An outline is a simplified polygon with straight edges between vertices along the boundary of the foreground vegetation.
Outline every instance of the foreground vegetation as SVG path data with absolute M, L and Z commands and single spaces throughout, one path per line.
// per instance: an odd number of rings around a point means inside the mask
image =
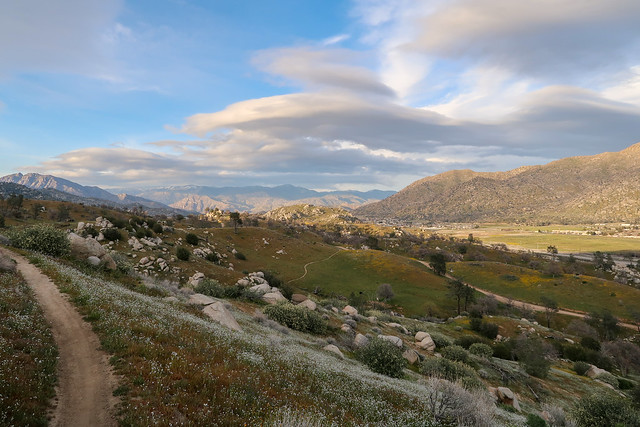
M 42 426 L 47 425 L 47 412 L 49 401 L 54 395 L 54 387 L 56 383 L 57 349 L 49 326 L 31 290 L 18 274 L 0 272 L 0 425 L 19 425 Z

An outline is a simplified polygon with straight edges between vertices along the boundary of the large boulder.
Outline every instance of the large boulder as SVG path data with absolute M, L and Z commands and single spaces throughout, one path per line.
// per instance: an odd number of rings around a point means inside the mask
M 188 302 L 189 304 L 198 305 L 209 305 L 214 303 L 218 301 L 208 296 L 203 294 L 196 293 L 191 295 L 190 294 Z
M 219 301 L 217 301 L 204 307 L 203 312 L 205 314 L 213 320 L 230 329 L 237 331 L 241 331 L 242 329 L 238 323 L 229 310 L 225 307 L 223 303 Z
M 287 301 L 287 299 L 278 291 L 274 292 L 271 292 L 267 293 L 262 296 L 262 300 L 270 304 L 275 304 L 279 302 L 280 301 Z
M 599 368 L 594 365 L 590 365 L 590 367 L 587 371 L 585 375 L 591 378 L 595 378 L 607 372 L 606 370 Z
M 409 331 L 402 325 L 398 323 L 387 323 L 387 326 L 392 327 L 399 330 L 405 334 L 409 335 Z
M 424 338 L 429 337 L 430 337 L 430 334 L 426 332 L 420 331 L 416 333 L 415 337 L 415 341 L 418 342 L 422 341 Z
M 301 294 L 294 293 L 291 297 L 291 301 L 296 304 L 298 304 L 308 299 L 305 295 Z
M 408 363 L 412 365 L 419 361 L 419 355 L 415 350 L 411 349 L 408 349 L 403 352 L 402 356 L 408 361 Z
M 355 316 L 358 314 L 358 310 L 355 308 L 349 305 L 346 305 L 342 310 L 343 313 L 351 316 Z
M 70 243 L 70 249 L 71 255 L 77 258 L 87 260 L 92 257 L 100 258 L 100 263 L 105 265 L 109 270 L 115 270 L 117 266 L 114 260 L 97 240 L 91 237 L 84 238 L 74 233 L 69 233 L 67 237 Z
M 3 245 L 7 246 L 10 245 L 11 242 L 9 238 L 5 236 L 0 234 L 0 244 Z
M 344 355 L 343 354 L 338 347 L 332 344 L 330 344 L 324 347 L 323 346 L 323 350 L 334 353 L 335 354 L 342 359 L 344 359 Z
M 395 336 L 389 335 L 378 335 L 378 338 L 390 342 L 396 346 L 400 348 L 402 348 L 403 344 L 403 342 L 401 338 Z
M 431 336 L 427 334 L 427 336 L 425 337 L 418 343 L 415 345 L 420 349 L 421 349 L 430 353 L 434 353 L 435 351 L 436 345 Z
M 297 305 L 308 308 L 310 310 L 316 310 L 317 306 L 317 304 L 313 301 L 309 299 L 306 299 Z
M 267 293 L 270 293 L 272 290 L 271 286 L 267 283 L 263 283 L 261 284 L 257 284 L 250 287 L 250 291 L 251 291 L 258 294 L 263 295 Z
M 1 252 L 0 253 L 0 271 L 11 272 L 15 272 L 16 270 L 16 263 L 13 259 Z
M 504 387 L 498 387 L 495 392 L 496 396 L 501 403 L 511 406 L 515 409 L 519 411 L 521 410 L 516 394 L 508 388 Z

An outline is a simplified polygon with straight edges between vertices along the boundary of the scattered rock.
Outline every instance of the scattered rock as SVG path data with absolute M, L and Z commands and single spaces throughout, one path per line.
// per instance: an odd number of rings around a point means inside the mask
M 607 372 L 606 370 L 599 368 L 594 365 L 590 365 L 590 367 L 587 371 L 585 375 L 591 378 L 594 378 L 602 374 Z
M 355 335 L 354 342 L 355 343 L 353 343 L 355 347 L 360 348 L 366 346 L 369 342 L 369 338 L 359 333 Z
M 91 256 L 87 258 L 87 260 L 91 265 L 98 266 L 101 262 L 100 258 L 99 258 L 95 256 Z
M 389 335 L 378 335 L 378 339 L 379 338 L 383 340 L 388 341 L 400 348 L 402 348 L 403 344 L 403 342 L 401 338 L 395 336 Z
M 216 302 L 216 300 L 208 296 L 203 294 L 196 293 L 191 295 L 190 294 L 188 302 L 189 304 L 198 305 L 207 305 L 212 304 Z
M 402 325 L 398 323 L 387 323 L 387 326 L 392 327 L 398 329 L 403 332 L 403 333 L 408 335 L 409 333 L 409 331 Z
M 358 310 L 355 308 L 349 305 L 346 305 L 342 310 L 342 312 L 349 315 L 354 316 L 358 314 Z
M 517 397 L 513 391 L 508 388 L 504 387 L 498 387 L 496 390 L 496 395 L 500 402 L 507 405 L 511 406 L 515 409 L 519 411 L 521 410 Z
M 0 253 L 0 271 L 13 272 L 17 271 L 16 270 L 16 264 L 15 260 L 14 260 L 8 256 L 2 253 Z
M 317 304 L 313 301 L 309 299 L 307 299 L 298 304 L 311 310 L 316 310 L 317 306 Z
M 326 345 L 328 346 L 323 347 L 323 350 L 334 353 L 342 359 L 344 359 L 344 355 L 343 354 L 338 347 L 332 344 Z
M 420 349 L 421 349 L 430 353 L 434 353 L 436 347 L 435 343 L 429 334 L 426 334 L 420 342 L 415 345 Z
M 189 277 L 188 282 L 188 286 L 194 288 L 196 288 L 205 278 L 205 277 L 204 273 L 199 272 L 195 272 L 193 276 Z
M 217 301 L 207 306 L 203 309 L 203 313 L 210 317 L 213 320 L 230 329 L 237 331 L 241 331 L 242 329 L 238 323 L 229 310 L 225 307 L 223 303 L 219 301 Z
M 280 301 L 287 301 L 287 299 L 278 291 L 276 292 L 271 292 L 267 293 L 262 296 L 263 301 L 264 301 L 270 304 L 275 304 L 279 302 Z
M 292 302 L 298 304 L 308 299 L 305 295 L 294 293 L 291 297 Z
M 341 326 L 341 330 L 344 332 L 348 333 L 352 332 L 353 329 L 347 324 L 342 324 Z
M 419 359 L 419 355 L 415 350 L 411 349 L 408 349 L 403 352 L 402 356 L 408 361 L 408 363 L 412 365 L 416 363 Z

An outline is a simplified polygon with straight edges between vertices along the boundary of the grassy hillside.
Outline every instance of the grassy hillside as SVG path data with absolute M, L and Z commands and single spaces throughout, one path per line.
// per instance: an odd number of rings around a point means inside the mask
M 604 309 L 611 311 L 614 315 L 624 318 L 629 316 L 628 307 L 640 307 L 640 290 L 629 286 L 610 281 L 587 276 L 579 276 L 564 274 L 555 278 L 527 268 L 491 262 L 459 262 L 449 264 L 448 268 L 453 270 L 452 275 L 477 287 L 508 297 L 533 303 L 540 304 L 540 297 L 546 296 L 557 301 L 560 307 L 588 312 L 597 311 Z

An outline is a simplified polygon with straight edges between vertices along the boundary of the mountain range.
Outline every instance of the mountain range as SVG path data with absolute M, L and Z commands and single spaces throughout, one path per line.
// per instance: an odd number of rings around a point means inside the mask
M 214 209 L 253 212 L 265 212 L 278 207 L 297 204 L 308 204 L 352 209 L 362 205 L 383 199 L 395 193 L 391 191 L 372 190 L 367 192 L 351 191 L 337 191 L 321 192 L 291 185 L 272 187 L 255 186 L 243 187 L 178 186 L 144 190 L 137 190 L 135 195 L 124 193 L 114 194 L 97 186 L 84 186 L 68 180 L 50 175 L 15 173 L 0 178 L 0 184 L 4 184 L 7 194 L 20 193 L 31 198 L 59 200 L 111 205 L 125 207 L 143 206 L 154 213 L 179 213 L 205 212 L 207 208 Z M 15 187 L 7 187 L 8 184 L 23 186 L 33 191 L 28 193 Z M 38 190 L 43 193 L 32 193 Z
M 419 180 L 384 200 L 357 208 L 353 213 L 358 217 L 370 220 L 392 220 L 416 223 L 445 222 L 548 222 L 559 223 L 640 222 L 640 143 L 619 152 L 609 152 L 596 155 L 566 158 L 543 165 L 522 167 L 504 172 L 475 172 L 471 170 L 454 170 Z

